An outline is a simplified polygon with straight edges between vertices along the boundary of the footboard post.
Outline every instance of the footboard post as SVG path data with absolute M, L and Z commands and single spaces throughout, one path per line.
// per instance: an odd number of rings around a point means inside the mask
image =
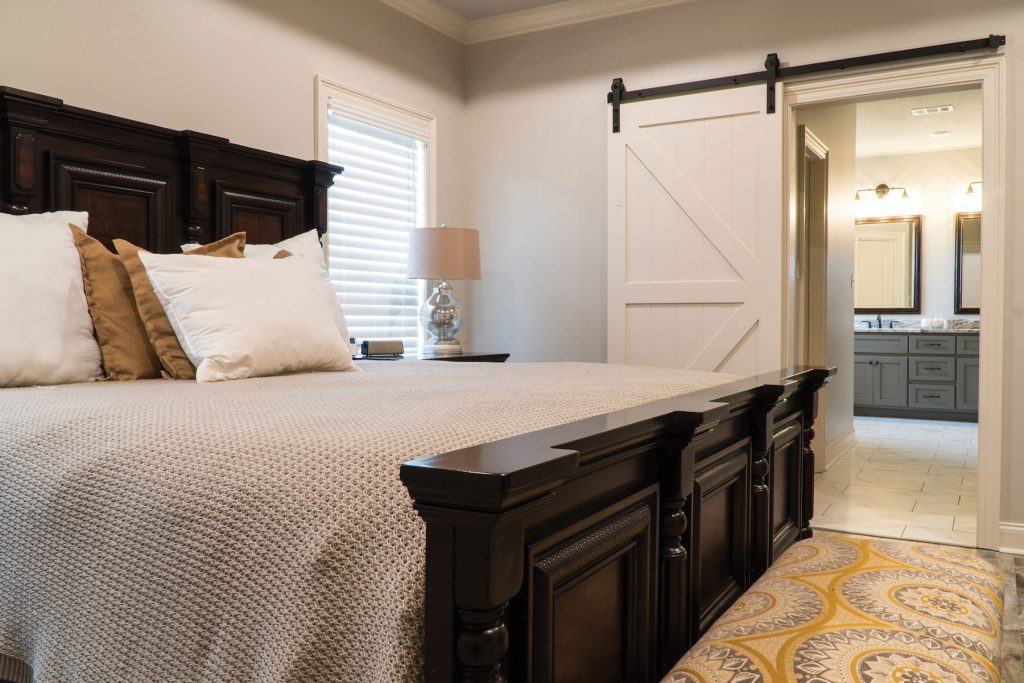
M 803 427 L 802 497 L 800 528 L 800 539 L 810 538 L 813 534 L 810 524 L 813 517 L 815 456 L 812 446 L 812 442 L 815 436 L 814 425 L 818 411 L 818 392 L 826 384 L 830 382 L 835 373 L 835 368 L 828 370 L 815 370 L 814 380 L 804 388 L 805 392 L 803 403 Z
M 751 411 L 752 459 L 752 513 L 750 578 L 751 582 L 762 575 L 771 563 L 773 537 L 772 500 L 770 485 L 771 460 L 774 441 L 774 411 L 779 402 L 792 388 L 785 385 L 765 385 L 761 390 L 761 395 Z
M 660 490 L 661 501 L 660 522 L 658 624 L 658 675 L 662 677 L 692 644 L 688 602 L 690 573 L 689 536 L 689 523 L 686 512 L 693 492 L 696 442 L 711 434 L 716 422 L 705 423 L 691 422 L 668 440 L 666 456 L 662 460 Z
M 428 525 L 426 618 L 427 656 L 427 681 L 457 681 L 461 683 L 506 683 L 503 667 L 509 647 L 509 632 L 505 617 L 510 600 L 521 590 L 524 576 L 524 534 L 523 515 L 545 501 L 547 496 L 504 513 L 493 513 L 416 505 Z
M 578 468 L 578 452 L 552 448 L 535 453 L 505 452 L 500 444 L 488 447 L 494 457 L 489 461 L 481 456 L 480 447 L 429 457 L 403 464 L 400 475 L 427 525 L 425 619 L 425 679 L 427 683 L 506 683 L 505 668 L 510 642 L 507 613 L 510 601 L 521 591 L 524 579 L 525 519 L 554 498 L 553 490 Z

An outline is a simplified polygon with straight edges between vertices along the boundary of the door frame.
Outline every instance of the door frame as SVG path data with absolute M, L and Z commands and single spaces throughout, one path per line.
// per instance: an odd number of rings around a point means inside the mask
M 1006 441 L 1006 388 L 1002 373 L 1009 349 L 1007 315 L 1008 232 L 1006 226 L 1006 69 L 1003 54 L 978 58 L 960 58 L 928 60 L 909 65 L 867 69 L 837 76 L 817 77 L 788 82 L 783 94 L 783 185 L 787 208 L 784 257 L 788 264 L 793 255 L 795 230 L 796 126 L 796 108 L 809 105 L 840 104 L 882 96 L 897 96 L 945 87 L 980 86 L 983 100 L 983 206 L 982 241 L 986 246 L 982 254 L 982 305 L 984 328 L 980 336 L 980 352 L 977 547 L 1020 552 L 1020 539 L 1015 525 L 1000 526 L 1001 478 Z M 783 331 L 789 329 L 793 319 L 792 279 L 787 277 Z M 783 340 L 785 358 L 792 356 L 787 333 Z
M 796 202 L 794 222 L 794 249 L 803 249 L 802 263 L 797 250 L 794 255 L 796 320 L 805 339 L 801 340 L 799 332 L 794 336 L 795 359 L 798 364 L 826 365 L 826 323 L 824 315 L 827 303 L 827 221 L 829 162 L 829 149 L 814 133 L 811 128 L 801 125 L 795 130 L 798 149 L 796 157 Z M 823 182 L 820 199 L 824 204 L 825 220 L 813 223 L 807 209 L 807 196 L 801 197 L 800 190 L 807 192 L 810 185 L 809 176 L 823 169 L 820 178 Z M 825 396 L 824 392 L 818 400 L 823 404 Z M 819 415 L 826 413 L 822 406 Z M 812 284 L 822 285 L 815 288 Z M 815 244 L 821 245 L 817 250 Z

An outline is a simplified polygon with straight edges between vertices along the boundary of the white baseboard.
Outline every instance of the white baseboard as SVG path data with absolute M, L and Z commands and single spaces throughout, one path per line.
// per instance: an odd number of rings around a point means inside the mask
M 817 472 L 823 472 L 849 451 L 856 443 L 856 434 L 854 428 L 851 427 L 846 433 L 835 439 L 825 447 L 823 457 L 817 460 L 815 468 Z
M 1024 555 L 1024 524 L 1003 522 L 999 525 L 999 551 L 1007 553 L 1020 554 Z

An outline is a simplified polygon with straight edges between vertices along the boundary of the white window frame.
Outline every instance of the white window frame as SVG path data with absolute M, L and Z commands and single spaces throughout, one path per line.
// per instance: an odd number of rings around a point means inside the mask
M 314 82 L 315 140 L 316 160 L 328 161 L 328 108 L 365 123 L 422 139 L 425 143 L 426 193 L 426 215 L 429 226 L 438 226 L 436 212 L 437 146 L 437 123 L 434 115 L 367 93 L 317 74 Z M 428 281 L 418 280 L 417 287 L 420 302 L 426 299 L 429 286 Z M 329 253 L 330 230 L 326 230 L 323 241 L 325 263 Z M 420 333 L 421 344 L 430 337 L 421 328 Z

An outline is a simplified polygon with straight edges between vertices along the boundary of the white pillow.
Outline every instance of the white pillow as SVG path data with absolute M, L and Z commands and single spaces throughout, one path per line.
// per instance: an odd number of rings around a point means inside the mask
M 262 244 L 245 244 L 244 253 L 247 258 L 272 259 L 280 250 L 286 250 L 306 263 L 311 270 L 316 273 L 323 284 L 332 304 L 332 316 L 340 334 L 347 342 L 349 338 L 345 316 L 331 283 L 325 257 L 325 253 L 316 228 L 272 245 Z M 191 243 L 181 245 L 181 250 L 186 253 L 201 245 Z
M 320 281 L 300 259 L 230 259 L 202 256 L 185 259 L 175 256 L 139 252 L 140 259 L 185 353 L 196 367 L 197 382 L 207 382 L 306 371 L 338 371 L 354 369 L 347 342 L 338 332 Z
M 86 230 L 89 216 L 84 212 L 62 211 L 18 216 L 0 213 L 0 357 L 0 387 L 58 384 L 88 381 L 102 375 L 101 358 L 85 296 L 79 255 L 68 225 L 72 223 Z

